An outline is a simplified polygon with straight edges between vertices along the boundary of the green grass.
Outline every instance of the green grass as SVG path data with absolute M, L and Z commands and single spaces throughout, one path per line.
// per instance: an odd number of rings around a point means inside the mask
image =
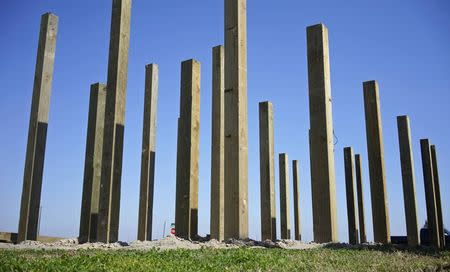
M 42 250 L 34 251 L 12 251 L 6 250 L 0 251 L 0 271 L 222 271 L 360 271 L 436 271 L 436 269 L 450 269 L 450 252 L 402 251 L 389 248 L 367 249 L 362 250 L 325 248 L 300 251 L 277 249 L 260 249 L 242 248 L 238 249 L 219 250 L 205 249 L 193 251 L 183 250 L 160 251 L 154 250 L 145 252 L 131 251 L 102 251 L 98 250 L 80 251 L 46 251 Z

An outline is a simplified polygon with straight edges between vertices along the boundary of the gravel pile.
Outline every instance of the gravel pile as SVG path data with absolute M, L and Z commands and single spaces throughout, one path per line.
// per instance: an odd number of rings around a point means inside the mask
M 161 250 L 184 249 L 196 250 L 204 248 L 219 249 L 224 249 L 245 247 L 254 248 L 272 248 L 293 249 L 298 250 L 316 248 L 322 245 L 311 243 L 306 243 L 298 241 L 288 240 L 282 240 L 274 242 L 268 240 L 261 242 L 248 239 L 249 240 L 239 240 L 231 239 L 224 242 L 220 242 L 216 240 L 202 241 L 192 241 L 170 236 L 160 240 L 140 242 L 142 241 L 134 241 L 130 243 L 120 242 L 108 244 L 100 243 L 91 243 L 79 244 L 77 239 L 66 239 L 53 243 L 47 243 L 32 241 L 26 241 L 16 245 L 4 243 L 0 243 L 0 249 L 19 250 L 140 250 L 142 251 L 156 249 Z

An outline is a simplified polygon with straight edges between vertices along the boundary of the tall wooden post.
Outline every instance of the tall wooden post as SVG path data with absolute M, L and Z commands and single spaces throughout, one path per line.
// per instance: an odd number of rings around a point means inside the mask
M 224 204 L 224 148 L 225 135 L 224 128 L 225 117 L 224 98 L 225 94 L 224 77 L 224 46 L 218 46 L 213 48 L 212 58 L 213 62 L 212 106 L 212 137 L 211 160 L 211 200 L 210 223 L 210 232 L 211 238 L 221 241 L 224 240 L 224 213 L 225 209 Z
M 139 204 L 138 225 L 138 232 L 137 239 L 141 241 L 148 241 L 152 240 L 152 224 L 153 210 L 154 188 L 156 149 L 156 143 L 157 125 L 156 121 L 157 113 L 158 87 L 158 66 L 155 64 L 146 65 L 145 88 L 144 106 L 143 127 L 142 149 L 141 160 L 141 169 L 140 192 Z
M 18 242 L 29 240 L 36 240 L 38 235 L 38 225 L 44 163 L 50 101 L 52 85 L 58 24 L 58 17 L 50 13 L 45 13 L 41 18 L 40 32 L 38 46 L 32 99 L 30 117 L 26 155 L 23 184 L 21 203 L 19 222 Z
M 276 241 L 276 218 L 275 195 L 275 176 L 274 153 L 274 141 L 273 118 L 273 107 L 271 102 L 261 102 L 259 105 L 259 126 L 260 148 L 260 186 L 261 216 L 261 241 L 269 240 Z
M 397 121 L 400 153 L 403 187 L 404 204 L 406 224 L 408 245 L 414 247 L 420 245 L 420 238 L 418 230 L 417 210 L 416 199 L 414 165 L 412 147 L 410 129 L 410 124 L 408 116 L 397 116 Z
M 370 182 L 372 206 L 372 212 L 374 236 L 374 242 L 386 244 L 390 243 L 390 232 L 388 204 L 388 200 L 386 188 L 386 181 L 384 157 L 384 150 L 382 130 L 381 116 L 378 83 L 375 81 L 368 81 L 363 83 L 365 112 L 367 145 L 369 164 Z
M 283 153 L 279 155 L 279 164 L 280 194 L 280 211 L 281 233 L 281 239 L 291 239 L 290 213 L 289 189 L 289 163 L 287 154 Z
M 356 182 L 357 186 L 358 204 L 358 216 L 359 220 L 360 238 L 360 242 L 362 243 L 366 243 L 367 241 L 365 225 L 365 220 L 364 199 L 363 192 L 362 169 L 362 164 L 361 157 L 358 153 L 355 156 L 355 166 Z
M 439 229 L 438 224 L 438 220 L 435 188 L 433 170 L 432 160 L 429 141 L 428 139 L 420 139 L 421 148 L 422 162 L 424 182 L 426 202 L 427 212 L 428 237 L 429 237 L 430 244 L 436 248 L 440 248 Z
M 440 184 L 438 166 L 437 158 L 436 149 L 435 145 L 431 145 L 431 154 L 433 169 L 433 173 L 435 192 L 436 203 L 438 224 L 439 232 L 440 246 L 441 248 L 445 248 L 446 241 L 445 240 L 444 226 L 443 221 L 443 217 L 441 199 Z
M 105 112 L 106 92 L 106 85 L 98 83 L 91 85 L 87 134 L 83 189 L 80 222 L 79 239 L 79 243 L 93 242 L 97 242 L 97 229 L 100 191 L 101 169 Z
M 225 0 L 225 111 L 225 239 L 232 238 L 238 238 L 243 239 L 248 238 L 248 125 L 247 102 L 247 34 L 246 11 L 246 0 Z
M 294 207 L 294 214 L 295 234 L 294 239 L 300 241 L 301 241 L 301 227 L 300 206 L 300 179 L 299 168 L 299 164 L 297 160 L 294 160 L 292 164 L 293 170 L 293 175 Z
M 322 24 L 307 27 L 308 80 L 309 91 L 310 131 L 310 150 L 311 182 L 313 213 L 313 221 L 314 241 L 321 243 L 330 242 L 334 242 L 338 240 L 336 209 L 335 176 L 332 107 L 329 55 L 328 36 L 328 29 Z
M 100 204 L 98 226 L 98 241 L 108 243 L 118 242 L 119 226 L 121 183 L 122 168 L 123 146 L 125 122 L 125 106 L 128 70 L 128 52 L 130 36 L 131 0 L 112 0 L 112 6 L 111 27 L 108 69 L 107 90 L 104 131 L 102 167 L 100 194 Z
M 345 147 L 344 150 L 345 173 L 346 187 L 347 209 L 348 222 L 349 244 L 359 244 L 358 233 L 358 219 L 356 209 L 356 202 L 355 187 L 354 182 L 355 184 L 354 173 L 354 160 L 353 149 L 350 147 Z
M 178 124 L 177 166 L 176 169 L 176 193 L 175 220 L 176 236 L 189 239 L 196 239 L 198 234 L 198 192 L 199 170 L 199 142 L 200 120 L 200 63 L 195 60 L 187 60 L 182 63 L 181 74 L 180 113 Z

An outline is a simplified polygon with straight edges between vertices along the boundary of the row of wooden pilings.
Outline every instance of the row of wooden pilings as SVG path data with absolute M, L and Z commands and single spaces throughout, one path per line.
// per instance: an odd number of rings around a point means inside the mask
M 225 46 L 213 47 L 211 190 L 211 238 L 221 240 L 232 238 L 241 239 L 248 238 L 248 153 L 246 0 L 225 0 Z M 110 49 L 107 84 L 96 83 L 91 86 L 79 242 L 114 242 L 118 240 L 125 103 L 128 67 L 128 53 L 130 29 L 131 0 L 113 0 Z M 328 38 L 328 30 L 322 23 L 307 28 L 308 77 L 310 110 L 310 160 L 314 240 L 321 243 L 338 241 L 337 228 L 332 108 Z M 18 241 L 37 239 L 37 230 L 54 58 L 55 54 L 58 17 L 48 12 L 42 16 L 25 168 L 18 237 Z M 195 240 L 198 235 L 198 190 L 200 103 L 200 62 L 189 59 L 181 64 L 180 112 L 178 127 L 176 174 L 176 201 L 175 220 L 177 236 Z M 375 242 L 390 244 L 390 234 L 379 91 L 377 81 L 366 81 L 363 85 L 374 236 Z M 138 240 L 152 240 L 153 202 L 156 148 L 156 121 L 158 90 L 158 65 L 151 64 L 146 66 L 145 92 L 138 232 Z M 273 104 L 267 101 L 259 104 L 261 239 L 277 240 L 276 232 Z M 367 242 L 365 233 L 361 156 L 353 154 L 352 147 L 344 148 L 349 243 Z M 415 184 L 409 118 L 401 115 L 398 119 L 398 127 L 408 245 L 415 246 L 420 244 L 417 219 Z M 425 138 L 421 143 L 430 243 L 437 248 L 445 245 L 436 150 Z M 279 154 L 280 178 L 280 219 L 282 240 L 291 238 L 289 202 L 289 162 L 287 154 Z M 299 163 L 295 159 L 292 163 L 293 171 L 295 239 L 301 240 L 299 192 Z

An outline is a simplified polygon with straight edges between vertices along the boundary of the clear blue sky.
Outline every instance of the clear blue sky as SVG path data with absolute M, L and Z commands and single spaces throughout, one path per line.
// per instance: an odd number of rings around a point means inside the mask
M 322 21 L 329 29 L 334 128 L 339 140 L 335 150 L 337 200 L 340 241 L 348 241 L 343 156 L 343 147 L 353 146 L 356 153 L 361 153 L 363 159 L 365 208 L 368 237 L 372 239 L 372 227 L 362 88 L 362 81 L 377 79 L 380 85 L 380 90 L 391 229 L 393 235 L 406 234 L 396 121 L 396 115 L 410 115 L 414 152 L 419 223 L 424 224 L 426 212 L 419 142 L 420 138 L 428 137 L 437 145 L 445 223 L 450 226 L 450 203 L 446 196 L 450 191 L 450 106 L 450 2 L 446 0 L 414 0 L 392 1 L 388 0 L 348 1 L 248 0 L 248 92 L 249 126 L 249 221 L 251 238 L 260 238 L 258 102 L 268 100 L 273 101 L 275 117 L 275 153 L 287 152 L 290 160 L 299 159 L 301 169 L 301 214 L 303 238 L 312 240 L 312 215 L 309 164 L 308 130 L 309 124 L 305 27 Z M 60 17 L 43 182 L 41 234 L 75 238 L 78 234 L 88 111 L 89 87 L 92 83 L 106 81 L 111 9 L 111 1 L 3 0 L 0 12 L 0 77 L 1 87 L 0 112 L 3 122 L 0 139 L 0 231 L 17 231 L 34 72 L 41 13 L 52 11 Z M 163 1 L 133 0 L 123 168 L 120 228 L 120 240 L 136 240 L 144 89 L 144 66 L 154 62 L 160 65 L 156 175 L 154 213 L 154 238 L 161 238 L 164 219 L 169 223 L 174 219 L 175 193 L 176 134 L 179 100 L 180 62 L 193 57 L 202 63 L 199 217 L 199 234 L 209 234 L 211 113 L 211 47 L 223 43 L 223 0 L 175 0 Z M 276 164 L 276 195 L 278 196 L 278 158 Z

